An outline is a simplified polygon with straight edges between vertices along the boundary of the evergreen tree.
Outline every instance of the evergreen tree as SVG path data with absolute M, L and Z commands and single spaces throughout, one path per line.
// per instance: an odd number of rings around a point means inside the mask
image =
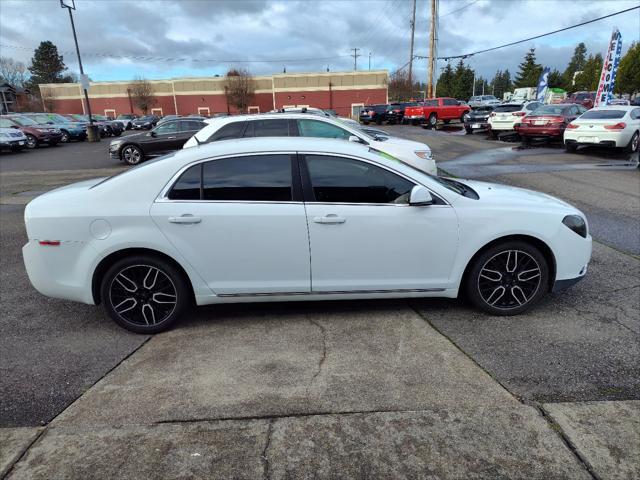
M 564 88 L 565 83 L 563 75 L 556 69 L 555 69 L 550 72 L 548 79 L 548 88 Z
M 536 87 L 543 68 L 541 65 L 536 63 L 535 48 L 531 48 L 525 56 L 523 61 L 519 66 L 519 70 L 515 80 L 515 87 Z
M 616 76 L 615 91 L 617 93 L 627 93 L 631 95 L 640 91 L 640 43 L 633 42 L 628 51 L 622 58 L 618 67 L 618 71 Z
M 508 69 L 504 71 L 498 70 L 494 76 L 493 80 L 491 82 L 491 88 L 492 94 L 496 96 L 499 99 L 503 99 L 504 93 L 512 90 L 511 76 Z
M 459 99 L 468 100 L 472 94 L 473 89 L 474 71 L 463 63 L 462 58 L 457 65 L 454 72 L 453 85 L 450 96 Z
M 586 54 L 587 50 L 585 44 L 581 42 L 575 47 L 573 55 L 566 69 L 562 75 L 562 87 L 568 90 L 572 90 L 573 81 L 575 72 L 583 71 L 586 61 Z
M 591 91 L 596 91 L 598 86 L 603 64 L 603 58 L 599 53 L 595 55 L 590 55 L 585 63 L 583 70 L 575 76 L 574 84 L 572 88 L 573 91 L 578 91 L 582 90 Z
M 438 97 L 451 97 L 453 92 L 454 71 L 449 62 L 447 64 L 437 81 L 436 89 Z
M 29 81 L 29 86 L 33 91 L 37 91 L 38 84 L 49 83 L 63 83 L 71 80 L 70 75 L 64 76 L 63 73 L 66 69 L 62 55 L 59 55 L 57 47 L 51 41 L 44 41 L 35 49 L 34 54 L 31 60 L 31 64 L 28 69 L 32 75 Z

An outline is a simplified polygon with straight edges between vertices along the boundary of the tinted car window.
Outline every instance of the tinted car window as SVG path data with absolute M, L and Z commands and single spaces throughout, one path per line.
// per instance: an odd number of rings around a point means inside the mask
M 377 166 L 365 162 L 345 158 L 316 155 L 308 155 L 306 158 L 315 200 L 319 202 L 342 203 L 408 203 L 409 195 L 414 184 L 403 178 Z
M 534 111 L 535 110 L 541 106 L 540 102 L 532 102 L 528 104 L 527 104 L 525 108 L 530 111 Z
M 494 111 L 494 112 L 498 113 L 503 112 L 513 112 L 518 111 L 522 109 L 522 105 L 518 104 L 513 104 L 515 105 L 505 105 L 497 106 Z
M 181 131 L 197 131 L 203 128 L 205 125 L 203 122 L 199 121 L 181 121 L 180 123 L 179 121 Z
M 581 117 L 581 119 L 618 119 L 623 118 L 626 112 L 625 110 L 591 110 L 584 113 Z
M 290 201 L 292 197 L 291 162 L 289 155 L 255 155 L 251 156 L 231 158 L 211 161 L 204 164 L 203 171 L 203 200 L 249 201 Z
M 331 124 L 325 122 L 313 120 L 298 120 L 298 127 L 300 136 L 307 137 L 335 138 L 342 139 L 348 139 L 352 134 L 346 130 Z
M 456 105 L 457 107 L 458 103 L 456 100 L 452 99 L 444 99 L 443 102 L 444 105 L 449 105 L 447 106 Z
M 632 119 L 639 119 L 640 117 L 640 109 L 635 109 L 631 111 L 631 115 L 630 113 Z
M 257 120 L 248 122 L 248 124 L 243 137 L 285 137 L 289 136 L 288 119 L 271 119 L 269 120 Z
M 153 130 L 155 133 L 160 135 L 167 134 L 176 133 L 178 130 L 178 122 L 168 122 L 161 125 Z
M 424 107 L 425 106 L 438 106 L 438 101 L 436 100 L 427 100 L 423 102 Z
M 200 190 L 201 182 L 201 176 L 202 164 L 198 164 L 185 171 L 174 185 L 169 193 L 168 198 L 174 200 L 199 200 L 201 194 Z
M 11 121 L 3 118 L 4 119 L 0 119 L 0 127 L 5 128 L 9 128 L 13 126 L 15 124 Z
M 239 138 L 241 137 L 246 123 L 245 121 L 240 121 L 227 124 L 222 127 L 210 136 L 208 140 L 209 142 L 214 141 Z

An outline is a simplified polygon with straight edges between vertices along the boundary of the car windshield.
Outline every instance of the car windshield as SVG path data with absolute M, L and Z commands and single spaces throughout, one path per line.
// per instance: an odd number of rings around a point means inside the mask
M 479 107 L 473 110 L 471 113 L 475 113 L 484 114 L 491 112 L 495 109 L 494 108 L 490 106 L 486 106 L 482 107 Z
M 535 110 L 535 115 L 562 115 L 566 107 L 562 106 L 554 105 L 547 105 L 540 107 Z
M 520 110 L 524 107 L 523 106 L 522 104 L 512 104 L 508 105 L 501 105 L 496 107 L 494 111 L 494 112 L 498 113 L 503 112 L 515 112 Z
M 11 118 L 12 121 L 21 126 L 32 126 L 37 125 L 39 124 L 35 121 L 27 117 L 21 116 L 19 117 L 15 117 Z
M 53 114 L 49 117 L 53 120 L 60 123 L 69 123 L 72 121 L 67 118 L 57 114 Z
M 48 116 L 44 115 L 31 115 L 30 118 L 41 124 L 45 124 L 49 122 L 53 123 L 53 122 Z
M 609 109 L 611 110 L 590 110 L 584 113 L 580 118 L 583 119 L 619 119 L 624 117 L 626 113 L 626 110 Z

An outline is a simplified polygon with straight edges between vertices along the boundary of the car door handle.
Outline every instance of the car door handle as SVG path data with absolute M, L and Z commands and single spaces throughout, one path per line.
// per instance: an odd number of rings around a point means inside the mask
M 184 224 L 196 224 L 201 222 L 201 218 L 200 217 L 196 217 L 190 214 L 186 214 L 178 217 L 173 216 L 168 218 L 169 223 Z
M 346 219 L 335 214 L 331 214 L 321 217 L 317 216 L 312 220 L 316 223 L 325 224 L 341 224 L 346 222 Z
M 169 136 L 169 137 L 166 138 L 168 139 L 174 139 L 177 137 L 173 136 Z

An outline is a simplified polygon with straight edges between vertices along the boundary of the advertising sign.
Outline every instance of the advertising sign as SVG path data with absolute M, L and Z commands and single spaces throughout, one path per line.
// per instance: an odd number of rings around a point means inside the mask
M 546 67 L 541 74 L 537 87 L 536 100 L 540 102 L 544 102 L 546 93 L 548 88 L 548 80 L 550 72 L 550 68 Z
M 622 38 L 618 29 L 614 29 L 609 45 L 608 51 L 604 59 L 603 66 L 597 91 L 594 103 L 594 107 L 608 105 L 611 100 L 615 84 L 615 79 L 622 52 Z

